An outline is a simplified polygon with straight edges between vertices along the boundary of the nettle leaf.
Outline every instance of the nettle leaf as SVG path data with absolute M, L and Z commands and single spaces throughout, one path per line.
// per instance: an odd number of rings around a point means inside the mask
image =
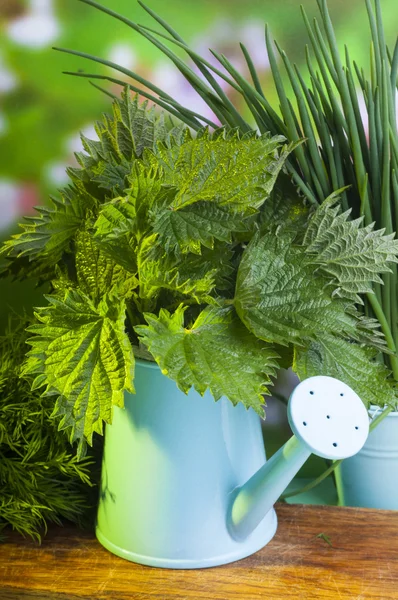
M 133 233 L 135 225 L 134 223 L 135 213 L 134 206 L 130 204 L 128 195 L 124 197 L 118 197 L 103 205 L 101 209 L 98 217 L 94 225 L 96 239 L 99 243 L 101 240 L 105 241 L 109 239 L 116 240 L 125 235 Z
M 258 220 L 258 225 L 262 231 L 266 231 L 270 229 L 273 232 L 277 228 L 284 231 L 295 232 L 302 237 L 302 233 L 305 228 L 310 212 L 309 207 L 305 205 L 304 200 L 298 194 L 296 189 L 289 176 L 282 172 L 278 177 L 278 183 L 273 189 L 270 195 L 261 208 Z
M 119 163 L 114 159 L 109 159 L 106 161 L 101 161 L 91 166 L 89 173 L 89 183 L 91 184 L 96 183 L 100 189 L 103 189 L 109 191 L 111 196 L 116 196 L 123 192 L 128 186 L 128 180 L 131 170 L 131 163 L 123 158 Z M 86 171 L 86 177 L 88 174 Z
M 393 386 L 394 382 L 389 378 L 389 372 L 385 365 L 376 360 L 377 351 L 373 349 L 327 334 L 318 336 L 304 348 L 295 348 L 295 354 L 293 368 L 301 380 L 317 375 L 325 375 L 339 379 L 351 387 L 368 407 L 372 405 L 384 406 L 389 405 L 395 408 L 397 401 L 397 396 Z
M 102 190 L 108 190 L 111 196 L 123 194 L 125 189 L 129 187 L 129 179 L 132 168 L 136 160 L 141 158 L 144 149 L 153 150 L 158 142 L 170 140 L 170 133 L 165 126 L 163 113 L 159 115 L 155 113 L 154 107 L 148 108 L 148 102 L 139 103 L 139 95 L 134 95 L 132 99 L 130 91 L 127 86 L 122 95 L 122 99 L 116 99 L 113 105 L 113 116 L 104 115 L 103 120 L 96 123 L 95 128 L 99 141 L 90 140 L 84 136 L 81 137 L 85 152 L 76 153 L 76 158 L 83 169 L 70 169 L 69 173 L 75 178 L 80 179 L 88 186 L 95 184 Z M 105 193 L 105 198 L 110 196 Z
M 325 287 L 327 280 L 315 273 L 302 247 L 292 245 L 295 233 L 286 232 L 280 235 L 268 233 L 264 235 L 258 234 L 254 237 L 243 254 L 238 272 L 235 297 L 235 307 L 241 319 L 252 333 L 264 340 L 286 345 L 293 343 L 301 343 L 317 332 L 340 332 L 355 331 L 356 319 L 346 312 L 347 302 L 336 298 L 332 299 L 330 291 Z
M 213 274 L 216 289 L 224 291 L 223 296 L 229 298 L 233 295 L 233 287 L 231 294 L 226 293 L 234 282 L 234 277 L 236 273 L 236 265 L 234 261 L 238 260 L 232 248 L 220 242 L 216 241 L 213 249 L 203 248 L 200 255 L 192 254 L 184 254 L 176 258 L 176 264 L 179 271 L 187 276 L 191 273 L 195 273 L 196 277 L 203 278 L 208 272 L 212 272 Z
M 152 211 L 156 213 L 165 206 L 169 205 L 172 201 L 176 192 L 173 187 L 164 184 L 162 173 L 155 168 L 149 168 L 138 164 L 133 171 L 130 180 L 131 187 L 129 188 L 125 202 L 125 213 L 134 223 L 134 232 L 138 238 L 149 232 L 152 233 L 152 224 L 153 218 Z
M 136 277 L 124 269 L 121 265 L 117 264 L 108 256 L 102 252 L 88 231 L 80 230 L 76 237 L 76 272 L 79 288 L 97 304 L 104 295 L 115 293 L 122 298 L 127 298 L 138 285 L 138 281 Z
M 65 190 L 61 199 L 51 198 L 51 203 L 49 207 L 36 207 L 37 216 L 25 218 L 27 222 L 19 225 L 23 231 L 14 235 L 6 242 L 0 250 L 0 255 L 13 260 L 26 258 L 30 261 L 36 260 L 42 265 L 44 270 L 46 266 L 55 265 L 60 259 L 63 253 L 70 250 L 70 245 L 77 231 L 83 224 L 89 211 L 93 209 L 96 200 L 88 194 L 81 192 L 71 186 Z M 20 260 L 21 268 L 25 263 Z
M 331 276 L 336 288 L 335 294 L 353 299 L 357 303 L 362 302 L 358 294 L 364 294 L 372 291 L 372 283 L 383 283 L 379 273 L 391 272 L 389 264 L 398 262 L 398 240 L 394 240 L 395 234 L 384 235 L 384 230 L 374 230 L 374 223 L 363 228 L 363 217 L 349 221 L 350 210 L 342 213 L 336 193 L 329 197 L 316 210 L 309 221 L 303 243 L 305 247 L 305 252 L 310 255 L 314 265 L 319 265 L 323 272 Z
M 154 149 L 156 143 L 167 139 L 168 133 L 164 121 L 164 114 L 157 115 L 153 106 L 148 109 L 148 100 L 140 104 L 138 93 L 131 97 L 131 92 L 127 86 L 122 93 L 121 99 L 115 99 L 112 106 L 113 112 L 112 117 L 104 115 L 103 121 L 96 124 L 96 129 L 100 142 L 94 146 L 85 139 L 83 141 L 87 152 L 94 160 L 114 158 L 116 155 L 120 160 L 125 159 L 129 162 L 133 159 L 141 156 L 145 148 Z
M 125 303 L 114 295 L 106 294 L 96 306 L 87 295 L 77 290 L 69 290 L 63 297 L 48 296 L 49 306 L 37 310 L 36 315 L 39 323 L 30 327 L 29 331 L 35 335 L 27 342 L 32 346 L 24 370 L 25 374 L 36 374 L 35 387 L 46 386 L 46 392 L 58 396 L 53 415 L 61 418 L 60 429 L 71 428 L 70 441 L 84 438 L 91 444 L 93 432 L 102 433 L 103 422 L 112 423 L 112 405 L 123 407 L 124 389 L 133 393 L 134 358 L 131 345 L 124 328 L 125 314 Z
M 223 242 L 232 243 L 232 233 L 246 232 L 251 225 L 247 215 L 232 212 L 225 207 L 204 201 L 199 201 L 177 211 L 173 206 L 165 208 L 157 214 L 153 227 L 154 231 L 159 234 L 158 240 L 167 252 L 177 250 L 183 253 L 190 252 L 201 255 L 202 246 L 213 249 L 215 239 Z
M 151 164 L 157 164 L 164 170 L 165 182 L 179 189 L 171 206 L 176 209 L 188 206 L 199 201 L 216 201 L 219 206 L 229 205 L 239 212 L 245 211 L 250 213 L 257 210 L 268 196 L 283 165 L 291 149 L 287 147 L 281 148 L 284 137 L 240 137 L 237 133 L 233 136 L 224 137 L 219 135 L 213 138 L 208 134 L 192 139 L 187 139 L 180 145 L 170 147 L 158 145 L 155 158 L 147 153 L 146 160 Z
M 162 289 L 170 290 L 179 295 L 186 296 L 186 300 L 192 299 L 198 303 L 204 302 L 213 303 L 211 295 L 215 286 L 215 277 L 218 270 L 210 263 L 204 260 L 201 265 L 196 263 L 196 257 L 185 256 L 181 259 L 154 251 L 157 236 L 154 234 L 143 239 L 137 255 L 138 271 L 138 277 L 140 282 L 139 295 L 142 300 L 156 299 Z
M 181 305 L 173 315 L 162 309 L 158 317 L 152 314 L 144 314 L 148 325 L 136 326 L 135 330 L 141 341 L 149 350 L 161 368 L 163 373 L 174 380 L 182 391 L 187 393 L 192 386 L 202 395 L 209 389 L 216 401 L 225 395 L 234 405 L 240 402 L 263 416 L 263 401 L 262 394 L 267 393 L 271 377 L 275 375 L 278 355 L 269 347 L 247 331 L 237 316 L 233 308 L 205 308 L 191 327 L 184 327 L 184 315 L 185 307 Z
M 137 272 L 136 249 L 136 242 L 129 232 L 124 235 L 121 235 L 118 239 L 106 238 L 95 239 L 95 241 L 100 247 L 103 252 L 117 264 L 133 274 Z
M 151 210 L 170 203 L 175 193 L 174 189 L 169 186 L 164 186 L 157 170 L 140 165 L 135 165 L 130 180 L 130 186 L 123 197 L 116 198 L 102 206 L 97 220 L 94 226 L 95 230 L 95 239 L 113 258 L 117 262 L 133 272 L 137 270 L 136 254 L 140 239 L 146 234 L 152 235 L 151 223 L 152 217 Z
M 154 106 L 148 109 L 148 100 L 139 105 L 139 98 L 138 93 L 131 98 L 131 92 L 127 86 L 122 93 L 122 99 L 114 103 L 113 111 L 116 124 L 115 132 L 118 143 L 118 147 L 126 158 L 130 159 L 134 156 L 138 157 L 142 155 L 144 148 L 154 148 L 158 141 L 167 140 L 168 132 L 164 122 L 164 113 L 156 114 Z

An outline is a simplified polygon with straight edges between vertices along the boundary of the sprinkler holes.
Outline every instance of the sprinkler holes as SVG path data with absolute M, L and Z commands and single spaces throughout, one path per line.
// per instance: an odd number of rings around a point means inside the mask
M 330 419 L 330 415 L 327 415 L 326 418 L 329 419 Z
M 360 428 L 357 426 L 355 426 L 355 429 L 358 430 Z
M 309 391 L 310 395 L 314 395 L 314 391 L 310 391 L 310 393 Z
M 335 441 L 333 444 L 334 447 L 337 447 L 338 445 Z
M 307 426 L 307 422 L 303 421 L 303 425 L 306 426 Z
M 340 393 L 340 396 L 344 396 L 344 393 Z

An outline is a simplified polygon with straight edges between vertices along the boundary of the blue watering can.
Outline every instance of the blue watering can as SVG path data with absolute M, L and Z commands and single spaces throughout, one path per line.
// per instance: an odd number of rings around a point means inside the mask
M 126 559 L 146 565 L 181 569 L 211 567 L 235 561 L 256 552 L 269 542 L 276 532 L 277 520 L 273 505 L 311 453 L 332 460 L 353 456 L 363 447 L 369 433 L 369 418 L 366 408 L 353 390 L 334 378 L 319 376 L 306 379 L 295 388 L 288 404 L 288 419 L 294 435 L 270 460 L 266 461 L 260 419 L 252 409 L 246 410 L 243 405 L 233 406 L 226 398 L 215 402 L 210 393 L 201 396 L 193 389 L 186 395 L 151 362 L 139 361 L 136 366 L 135 395 L 126 394 L 124 409 L 114 408 L 113 424 L 106 427 L 101 489 L 96 532 L 98 541 L 110 551 Z

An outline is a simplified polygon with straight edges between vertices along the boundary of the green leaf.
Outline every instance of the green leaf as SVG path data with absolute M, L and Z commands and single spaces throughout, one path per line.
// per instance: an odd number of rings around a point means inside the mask
M 172 207 L 168 207 L 157 213 L 153 228 L 154 232 L 159 234 L 158 241 L 165 248 L 166 252 L 178 250 L 183 253 L 190 252 L 200 255 L 202 246 L 213 249 L 215 239 L 223 242 L 232 243 L 232 233 L 245 232 L 249 227 L 249 221 L 246 215 L 234 213 L 226 207 L 204 201 L 199 201 L 184 208 L 177 210 Z
M 141 340 L 148 348 L 165 375 L 175 380 L 179 388 L 186 393 L 193 386 L 202 396 L 208 388 L 216 400 L 225 395 L 234 405 L 240 402 L 247 408 L 251 407 L 262 416 L 263 393 L 268 393 L 267 388 L 277 366 L 277 355 L 273 350 L 250 334 L 240 321 L 232 307 L 226 309 L 208 308 L 202 311 L 191 327 L 184 327 L 184 315 L 185 307 L 181 305 L 172 315 L 162 308 L 158 317 L 152 314 L 145 315 L 148 324 L 134 328 Z
M 77 153 L 76 156 L 83 169 L 70 169 L 69 173 L 75 178 L 79 179 L 89 188 L 94 186 L 97 190 L 96 195 L 100 198 L 121 195 L 128 186 L 128 181 L 136 160 L 141 159 L 144 149 L 154 150 L 156 143 L 163 141 L 167 142 L 173 134 L 178 135 L 178 130 L 173 129 L 169 132 L 165 125 L 163 114 L 159 115 L 155 114 L 153 107 L 148 110 L 148 101 L 140 104 L 138 94 L 131 98 L 130 90 L 127 86 L 122 94 L 122 98 L 114 100 L 112 117 L 104 115 L 103 121 L 97 122 L 95 129 L 100 141 L 93 141 L 81 136 L 85 152 Z
M 289 176 L 282 172 L 278 177 L 277 184 L 273 189 L 269 198 L 263 205 L 260 210 L 259 225 L 262 231 L 279 229 L 285 231 L 290 231 L 300 233 L 304 230 L 310 212 L 308 206 L 305 206 L 303 199 L 299 196 L 296 188 L 292 182 Z
M 55 265 L 60 259 L 63 253 L 70 250 L 70 245 L 77 231 L 83 224 L 87 214 L 95 205 L 95 200 L 88 193 L 83 194 L 75 188 L 70 187 L 65 190 L 61 199 L 51 198 L 51 203 L 49 207 L 40 207 L 36 208 L 38 216 L 26 217 L 27 223 L 19 224 L 23 231 L 14 235 L 6 242 L 0 250 L 0 255 L 19 263 L 23 267 L 26 263 L 20 260 L 26 258 L 30 261 L 37 260 L 44 270 L 46 266 Z M 24 269 L 20 268 L 21 274 Z
M 117 198 L 110 202 L 104 205 L 94 225 L 94 237 L 95 241 L 100 247 L 102 251 L 127 270 L 136 273 L 137 269 L 137 261 L 136 257 L 137 249 L 137 241 L 133 234 L 134 228 L 134 215 L 130 213 L 130 208 L 128 204 L 128 197 L 123 198 Z
M 204 257 L 200 257 L 201 263 L 197 261 L 199 257 L 190 255 L 179 258 L 154 251 L 154 246 L 156 242 L 156 235 L 154 234 L 142 240 L 137 256 L 138 268 L 138 277 L 140 282 L 139 295 L 141 299 L 146 300 L 156 299 L 161 290 L 170 290 L 178 295 L 185 296 L 184 300 L 187 302 L 191 299 L 198 303 L 215 303 L 211 296 L 215 286 L 215 279 L 218 269 Z
M 257 137 L 253 135 L 241 137 L 238 133 L 228 136 L 218 133 L 214 138 L 204 131 L 200 136 L 194 139 L 186 138 L 181 145 L 167 146 L 158 146 L 155 157 L 148 155 L 147 160 L 152 164 L 156 164 L 163 169 L 166 183 L 174 186 L 179 189 L 171 206 L 177 210 L 199 201 L 216 201 L 219 206 L 229 205 L 237 211 L 255 212 L 269 195 L 291 148 L 285 148 L 278 154 L 284 138 L 267 136 Z
M 347 302 L 336 298 L 332 300 L 331 293 L 326 287 L 327 280 L 314 272 L 314 268 L 307 258 L 303 248 L 292 245 L 296 233 L 288 232 L 279 235 L 268 231 L 265 235 L 256 234 L 244 252 L 238 271 L 235 298 L 235 307 L 241 319 L 252 333 L 264 340 L 284 345 L 292 343 L 302 343 L 315 333 L 325 331 L 342 333 L 355 330 L 356 323 L 355 318 L 346 312 Z
M 24 370 L 24 374 L 35 374 L 39 386 L 43 385 L 45 376 L 46 392 L 58 396 L 53 415 L 61 418 L 60 429 L 71 428 L 70 441 L 85 438 L 91 445 L 93 432 L 102 433 L 102 423 L 112 423 L 112 405 L 123 406 L 123 395 L 125 390 L 133 392 L 133 378 L 134 358 L 130 342 L 124 328 L 125 312 L 125 303 L 112 294 L 105 295 L 97 306 L 82 292 L 77 290 L 69 290 L 63 297 L 55 296 L 48 296 L 49 306 L 37 310 L 36 316 L 39 323 L 30 327 L 29 331 L 36 335 L 27 342 L 32 346 Z
M 122 101 L 114 103 L 114 115 L 117 122 L 116 131 L 119 142 L 119 146 L 127 159 L 131 159 L 133 154 L 136 156 L 141 156 L 144 148 L 154 148 L 157 141 L 167 138 L 167 130 L 164 121 L 164 114 L 157 115 L 153 107 L 147 110 L 148 102 L 139 105 L 139 97 L 137 93 L 132 100 L 128 86 L 122 94 Z
M 118 163 L 112 156 L 105 161 L 100 160 L 95 164 L 88 166 L 87 162 L 84 163 L 85 170 L 81 175 L 86 184 L 91 186 L 96 183 L 99 189 L 107 191 L 106 197 L 120 195 L 128 186 L 128 180 L 131 170 L 131 163 L 122 157 Z M 98 190 L 97 195 L 102 198 L 102 195 Z M 76 169 L 73 173 L 77 174 Z
M 95 146 L 94 153 L 92 145 L 87 145 L 86 150 L 94 159 L 101 157 L 105 159 L 117 155 L 120 159 L 124 157 L 128 161 L 141 156 L 145 148 L 153 149 L 158 141 L 167 139 L 168 132 L 164 122 L 163 112 L 160 116 L 155 113 L 154 107 L 148 108 L 148 100 L 140 104 L 138 93 L 131 97 L 130 89 L 127 85 L 120 100 L 116 100 L 113 104 L 113 113 L 112 118 L 105 116 L 104 121 L 97 124 L 100 143 Z
M 157 169 L 135 164 L 130 179 L 130 187 L 122 197 L 118 197 L 103 205 L 100 210 L 98 218 L 94 225 L 95 229 L 95 241 L 117 262 L 134 273 L 137 269 L 137 261 L 136 256 L 141 238 L 145 235 L 152 235 L 152 210 L 156 214 L 165 205 L 170 204 L 176 192 L 172 187 L 163 185 L 161 172 Z
M 362 227 L 363 218 L 348 221 L 350 210 L 342 213 L 336 193 L 331 196 L 320 205 L 313 214 L 308 224 L 303 243 L 307 254 L 311 256 L 311 261 L 320 267 L 324 273 L 330 276 L 335 286 L 335 294 L 347 297 L 358 303 L 362 302 L 358 294 L 372 292 L 372 283 L 383 283 L 379 273 L 391 272 L 389 264 L 398 262 L 398 241 L 394 239 L 395 234 L 384 235 L 384 230 L 374 230 L 374 224 Z
M 138 286 L 138 281 L 136 277 L 117 264 L 105 254 L 101 250 L 95 243 L 92 237 L 87 231 L 81 230 L 76 237 L 76 269 L 77 281 L 80 289 L 97 305 L 103 296 L 115 293 L 120 297 L 125 298 L 129 297 L 134 289 Z
M 393 387 L 393 382 L 389 377 L 390 372 L 385 366 L 376 360 L 377 351 L 331 335 L 326 334 L 317 336 L 315 340 L 310 343 L 304 348 L 296 348 L 293 368 L 301 380 L 317 375 L 324 375 L 336 378 L 346 383 L 357 393 L 367 407 L 374 405 L 383 406 L 388 405 L 396 407 L 397 397 Z

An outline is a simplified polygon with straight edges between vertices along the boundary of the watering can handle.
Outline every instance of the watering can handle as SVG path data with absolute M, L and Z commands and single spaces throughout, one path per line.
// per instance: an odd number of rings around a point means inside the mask
M 294 435 L 246 483 L 233 491 L 227 518 L 228 529 L 235 539 L 244 539 L 255 529 L 307 459 L 313 453 L 324 458 L 335 460 L 346 458 L 355 455 L 365 444 L 369 431 L 369 418 L 367 410 L 358 395 L 347 385 L 337 379 L 325 376 L 316 376 L 303 381 L 295 388 L 289 400 L 288 409 L 288 419 Z

